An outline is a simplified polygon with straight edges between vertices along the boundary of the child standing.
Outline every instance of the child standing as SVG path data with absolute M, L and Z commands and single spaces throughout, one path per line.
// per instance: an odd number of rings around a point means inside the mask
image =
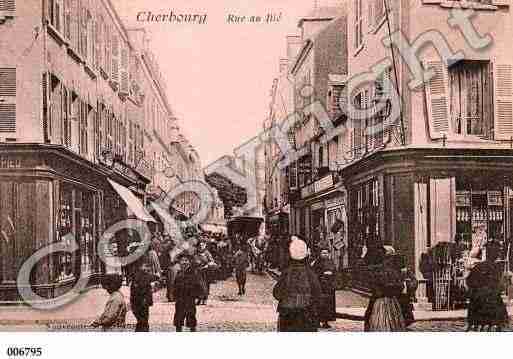
M 110 295 L 110 297 L 106 304 L 103 314 L 90 325 L 94 327 L 102 327 L 104 331 L 119 329 L 125 328 L 125 323 L 127 310 L 127 306 L 125 302 L 123 294 L 119 290 L 122 284 L 122 276 L 115 274 L 111 274 L 105 276 L 102 280 L 102 286 Z
M 181 332 L 184 324 L 189 328 L 191 332 L 195 332 L 197 324 L 196 313 L 196 299 L 200 298 L 204 295 L 199 276 L 192 264 L 194 259 L 191 256 L 183 252 L 179 257 L 180 270 L 178 273 L 174 283 L 175 305 L 174 323 L 177 332 Z

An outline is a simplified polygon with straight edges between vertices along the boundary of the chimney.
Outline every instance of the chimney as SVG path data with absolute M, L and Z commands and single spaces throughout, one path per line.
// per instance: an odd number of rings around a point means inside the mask
M 281 58 L 280 61 L 279 66 L 279 70 L 280 76 L 288 71 L 289 61 L 287 58 Z
M 300 36 L 296 35 L 290 35 L 286 37 L 287 41 L 287 58 L 289 65 L 292 64 L 298 55 L 300 50 L 301 50 L 302 44 L 302 40 Z

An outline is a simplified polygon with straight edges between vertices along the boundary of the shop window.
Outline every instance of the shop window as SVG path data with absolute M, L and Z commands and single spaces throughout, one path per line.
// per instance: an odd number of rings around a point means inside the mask
M 354 193 L 356 194 L 353 200 L 355 211 L 353 214 L 354 235 L 352 247 L 352 258 L 360 258 L 362 246 L 370 246 L 381 243 L 380 228 L 380 219 L 379 182 L 376 178 L 356 187 Z
M 489 62 L 479 61 L 462 61 L 449 68 L 450 111 L 452 118 L 452 127 L 456 134 L 482 136 L 489 137 L 490 133 L 492 117 L 490 106 L 492 102 L 492 94 L 490 86 L 490 75 Z
M 58 219 L 57 240 L 60 241 L 69 241 L 70 235 L 74 238 L 73 223 L 73 191 L 71 186 L 62 184 L 60 192 L 60 198 Z M 73 277 L 73 269 L 72 254 L 68 253 L 58 253 L 54 255 L 54 281 L 62 281 Z

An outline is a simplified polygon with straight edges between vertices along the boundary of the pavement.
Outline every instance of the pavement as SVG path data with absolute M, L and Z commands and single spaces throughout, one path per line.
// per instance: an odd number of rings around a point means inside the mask
M 273 280 L 266 275 L 258 275 L 248 274 L 247 295 L 243 297 L 237 296 L 237 286 L 233 278 L 212 285 L 210 298 L 206 306 L 198 306 L 199 331 L 256 331 L 260 332 L 275 331 L 277 315 L 275 301 L 272 297 Z M 11 331 L 96 331 L 88 325 L 101 313 L 109 295 L 101 288 L 92 288 L 79 296 L 76 301 L 54 310 L 40 310 L 27 306 L 0 306 L 0 332 Z M 338 291 L 336 297 L 338 318 L 329 331 L 363 331 L 363 317 L 368 300 L 365 296 L 349 291 Z M 466 310 L 438 312 L 420 309 L 415 311 L 416 322 L 412 327 L 412 331 L 463 331 L 465 327 Z M 174 304 L 166 301 L 165 290 L 155 292 L 154 298 L 155 304 L 150 310 L 150 325 L 152 331 L 174 331 L 172 320 L 174 312 Z M 127 316 L 127 330 L 133 330 L 136 321 L 130 310 Z M 129 290 L 126 286 L 121 289 L 128 303 Z M 509 314 L 513 316 L 513 307 L 508 307 Z

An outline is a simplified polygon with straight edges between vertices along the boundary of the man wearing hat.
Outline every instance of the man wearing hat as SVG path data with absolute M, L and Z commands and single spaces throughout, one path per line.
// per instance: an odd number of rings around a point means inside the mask
M 290 257 L 289 265 L 283 272 L 278 282 L 273 289 L 273 296 L 279 301 L 277 310 L 279 314 L 278 323 L 278 331 L 283 332 L 314 332 L 318 330 L 319 322 L 318 315 L 319 305 L 321 294 L 321 288 L 317 277 L 307 264 L 307 258 L 309 254 L 306 243 L 298 237 L 293 236 L 289 247 Z

